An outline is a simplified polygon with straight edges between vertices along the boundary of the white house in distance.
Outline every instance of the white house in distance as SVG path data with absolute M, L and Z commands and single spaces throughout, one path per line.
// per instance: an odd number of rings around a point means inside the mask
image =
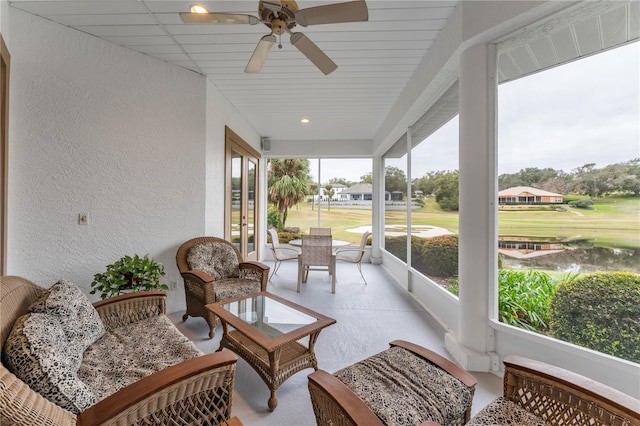
M 348 196 L 347 200 L 358 201 L 372 201 L 373 188 L 372 184 L 364 183 L 358 183 L 341 192 Z
M 332 201 L 345 201 L 349 200 L 349 196 L 344 192 L 347 188 L 347 186 L 340 184 L 332 184 L 332 189 L 334 192 L 331 198 Z M 321 200 L 326 201 L 328 198 L 326 194 L 326 190 L 325 187 L 320 187 L 319 189 L 321 197 Z M 318 196 L 316 193 L 314 196 L 314 200 L 318 200 Z
M 563 195 L 531 187 L 523 186 L 518 186 L 499 191 L 498 196 L 498 200 L 499 204 L 522 204 L 545 203 L 563 203 Z

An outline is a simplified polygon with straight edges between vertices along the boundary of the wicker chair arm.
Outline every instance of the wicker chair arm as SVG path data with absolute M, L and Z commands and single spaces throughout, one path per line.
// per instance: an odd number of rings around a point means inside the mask
M 201 283 L 202 284 L 214 282 L 216 280 L 212 276 L 200 270 L 191 270 L 180 273 L 185 280 L 189 279 L 193 282 Z
M 215 424 L 230 418 L 235 369 L 237 358 L 232 352 L 223 351 L 194 358 L 164 369 L 142 379 L 104 399 L 78 415 L 78 426 L 100 425 L 131 424 L 137 422 L 143 424 L 147 421 L 159 424 L 167 424 L 179 418 L 185 425 L 198 421 L 204 424 Z
M 161 291 L 142 291 L 116 296 L 93 304 L 108 331 L 109 330 L 155 316 L 161 315 L 166 313 L 166 293 Z
M 390 342 L 390 346 L 398 346 L 412 352 L 444 370 L 454 377 L 458 379 L 468 387 L 474 390 L 477 381 L 472 375 L 447 359 L 421 346 L 402 340 L 395 340 Z
M 256 261 L 246 261 L 239 264 L 240 271 L 245 270 L 250 272 L 248 273 L 254 274 L 260 278 L 261 286 L 261 291 L 266 291 L 270 267 L 260 262 Z
M 323 370 L 318 370 L 308 376 L 308 384 L 311 397 L 315 400 L 313 404 L 314 410 L 319 410 L 322 418 L 330 420 L 332 424 L 341 425 L 366 425 L 370 426 L 383 425 L 381 421 L 361 399 L 348 387 L 334 376 Z
M 563 410 L 559 413 L 544 413 L 550 417 L 557 415 L 560 417 L 567 411 L 578 413 L 591 406 L 590 413 L 583 413 L 581 418 L 586 417 L 597 416 L 595 423 L 608 424 L 619 424 L 640 425 L 640 401 L 622 392 L 601 383 L 565 369 L 534 360 L 516 356 L 507 356 L 503 361 L 505 366 L 504 389 L 504 397 L 523 406 L 526 410 L 531 411 L 521 394 L 525 390 L 535 399 L 556 400 L 558 404 L 546 404 Z
M 76 425 L 76 415 L 62 408 L 43 397 L 38 393 L 34 391 L 26 384 L 9 371 L 4 365 L 0 365 L 0 423 L 10 425 L 40 425 L 61 426 Z

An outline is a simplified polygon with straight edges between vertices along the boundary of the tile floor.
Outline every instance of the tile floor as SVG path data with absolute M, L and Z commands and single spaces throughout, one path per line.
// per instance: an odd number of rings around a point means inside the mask
M 315 347 L 320 368 L 329 372 L 333 372 L 387 348 L 390 341 L 397 339 L 412 341 L 451 359 L 444 346 L 444 331 L 439 325 L 407 292 L 394 282 L 382 267 L 370 264 L 361 265 L 368 284 L 364 284 L 354 264 L 339 263 L 337 267 L 337 287 L 335 295 L 330 293 L 330 278 L 326 272 L 310 272 L 308 283 L 304 284 L 300 293 L 296 293 L 297 265 L 295 261 L 289 261 L 284 263 L 268 285 L 268 291 L 336 319 L 337 323 L 321 331 Z M 307 377 L 313 370 L 304 370 L 289 378 L 277 391 L 278 405 L 274 412 L 269 412 L 267 405 L 269 390 L 252 368 L 240 357 L 237 366 L 232 414 L 239 417 L 245 425 L 312 426 L 315 422 L 307 387 Z M 202 318 L 190 318 L 185 322 L 181 321 L 182 311 L 170 315 L 180 330 L 188 336 L 203 352 L 214 352 L 218 347 L 223 329 L 219 326 L 213 339 L 208 339 L 208 327 Z M 478 379 L 473 406 L 474 414 L 497 396 L 502 394 L 502 379 L 490 373 L 471 373 Z M 269 266 L 273 266 L 272 262 L 266 261 Z

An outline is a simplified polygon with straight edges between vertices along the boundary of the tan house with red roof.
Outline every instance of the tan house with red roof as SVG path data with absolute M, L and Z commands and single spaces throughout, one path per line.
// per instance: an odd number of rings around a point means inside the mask
M 518 186 L 499 191 L 498 196 L 498 200 L 499 204 L 523 204 L 546 203 L 563 203 L 563 195 L 531 187 L 523 186 Z

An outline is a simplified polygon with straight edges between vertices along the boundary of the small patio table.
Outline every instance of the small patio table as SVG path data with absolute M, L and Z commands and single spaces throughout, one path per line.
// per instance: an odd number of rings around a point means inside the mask
M 320 330 L 335 323 L 336 320 L 267 292 L 260 292 L 238 298 L 206 305 L 207 308 L 220 318 L 223 328 L 223 335 L 217 352 L 226 347 L 247 361 L 269 387 L 271 393 L 268 403 L 269 410 L 273 411 L 277 405 L 276 389 L 293 374 L 307 368 L 319 369 L 314 349 Z M 306 345 L 299 341 L 308 336 L 308 341 Z

